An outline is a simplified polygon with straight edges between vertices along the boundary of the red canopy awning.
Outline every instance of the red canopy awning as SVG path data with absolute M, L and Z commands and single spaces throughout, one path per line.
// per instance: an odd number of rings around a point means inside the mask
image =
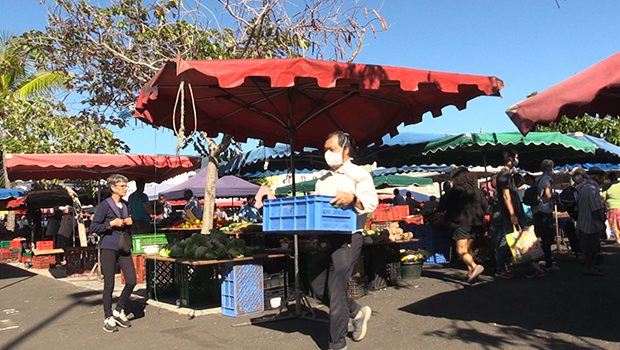
M 547 125 L 558 120 L 565 115 L 571 118 L 587 114 L 594 116 L 598 114 L 602 117 L 609 115 L 617 118 L 620 114 L 620 52 L 606 59 L 548 89 L 538 94 L 510 107 L 506 112 L 523 134 L 533 130 L 537 124 Z
M 148 182 L 159 182 L 185 172 L 200 168 L 200 157 L 123 154 L 89 154 L 67 153 L 65 154 L 6 154 L 6 163 L 8 176 L 11 181 L 18 180 L 67 179 L 104 179 L 113 174 L 121 174 L 126 176 L 131 180 L 143 178 Z
M 459 109 L 464 109 L 468 100 L 483 95 L 500 96 L 499 92 L 504 83 L 495 77 L 436 72 L 396 67 L 325 61 L 300 58 L 288 59 L 266 59 L 187 61 L 181 60 L 167 63 L 150 82 L 144 86 L 137 101 L 135 116 L 150 124 L 178 130 L 181 124 L 180 107 L 184 102 L 186 132 L 195 129 L 206 131 L 213 135 L 220 132 L 231 134 L 240 142 L 249 137 L 262 139 L 267 145 L 294 140 L 295 149 L 301 149 L 305 146 L 322 148 L 326 133 L 337 130 L 348 132 L 361 147 L 379 141 L 388 132 L 395 133 L 399 123 L 412 124 L 420 122 L 423 114 L 430 111 L 435 116 L 440 116 L 442 107 L 453 104 Z M 172 119 L 174 105 L 178 111 Z

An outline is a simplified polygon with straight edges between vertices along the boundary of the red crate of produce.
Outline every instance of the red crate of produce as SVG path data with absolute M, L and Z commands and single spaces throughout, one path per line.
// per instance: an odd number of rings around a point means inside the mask
M 6 253 L 0 253 L 0 262 L 17 261 L 19 261 L 20 257 L 20 253 L 16 252 L 10 252 Z
M 47 269 L 52 265 L 56 264 L 56 259 L 54 255 L 42 255 L 40 256 L 34 256 L 32 259 L 33 264 L 33 268 L 38 269 Z
M 36 249 L 39 250 L 50 250 L 54 249 L 54 242 L 52 241 L 40 241 L 36 242 Z
M 1 249 L 0 250 L 0 254 L 6 254 L 11 252 L 11 249 L 9 248 L 3 248 Z
M 22 249 L 22 243 L 23 239 L 15 239 L 10 242 L 10 248 L 15 249 Z
M 418 225 L 424 225 L 424 217 L 421 215 L 417 215 L 419 216 L 413 216 L 407 217 L 403 220 L 409 224 Z
M 144 256 L 145 255 L 132 255 L 132 259 L 133 261 L 136 274 L 136 284 L 140 284 L 145 282 L 146 272 L 146 260 Z M 121 283 L 125 285 L 125 277 L 123 272 L 121 269 Z
M 391 219 L 390 210 L 386 208 L 387 209 L 377 209 L 373 212 L 372 217 L 372 221 L 374 222 L 378 222 L 391 221 Z
M 396 221 L 401 220 L 409 216 L 409 206 L 407 205 L 401 205 L 399 206 L 393 206 L 388 208 L 391 222 L 392 221 Z

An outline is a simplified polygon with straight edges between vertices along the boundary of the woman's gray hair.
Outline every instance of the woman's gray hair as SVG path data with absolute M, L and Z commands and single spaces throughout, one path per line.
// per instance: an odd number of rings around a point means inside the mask
M 109 187 L 114 186 L 120 183 L 127 183 L 128 181 L 127 177 L 123 176 L 125 175 L 118 174 L 114 174 L 107 178 L 106 182 Z

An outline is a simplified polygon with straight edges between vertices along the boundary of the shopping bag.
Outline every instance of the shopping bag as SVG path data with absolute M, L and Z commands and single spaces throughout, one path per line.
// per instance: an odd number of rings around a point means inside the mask
M 540 242 L 535 234 L 533 225 L 520 230 L 515 227 L 514 232 L 506 235 L 506 240 L 512 254 L 515 264 L 521 264 L 540 260 L 544 255 Z

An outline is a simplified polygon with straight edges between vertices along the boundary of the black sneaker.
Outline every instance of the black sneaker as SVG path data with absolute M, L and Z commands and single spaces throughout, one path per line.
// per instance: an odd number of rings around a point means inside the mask
M 104 320 L 103 330 L 110 333 L 117 332 L 118 330 L 117 324 L 113 317 L 109 317 Z
M 128 319 L 124 312 L 124 310 L 122 310 L 116 315 L 113 314 L 113 318 L 116 324 L 121 327 L 126 328 L 131 327 L 131 324 Z

